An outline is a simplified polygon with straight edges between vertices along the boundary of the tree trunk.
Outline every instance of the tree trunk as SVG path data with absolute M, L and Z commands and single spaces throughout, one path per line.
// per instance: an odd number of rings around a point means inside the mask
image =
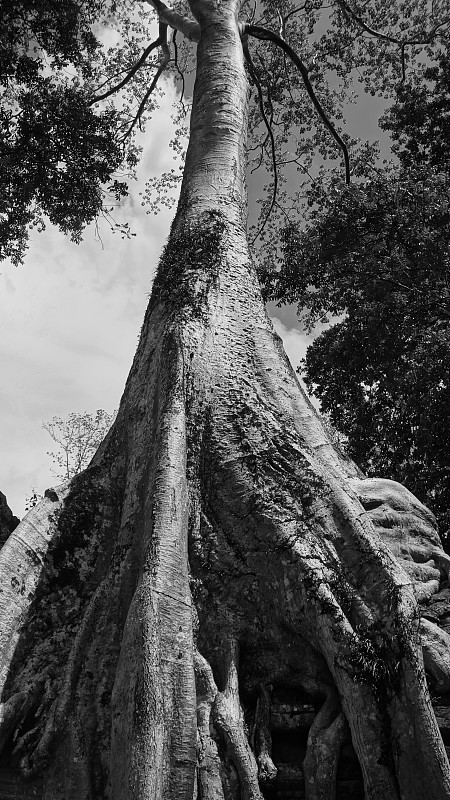
M 178 211 L 158 272 L 137 351 L 115 423 L 88 469 L 63 489 L 52 490 L 11 535 L 0 553 L 3 619 L 0 632 L 3 701 L 0 734 L 7 760 L 29 778 L 44 774 L 44 800 L 169 800 L 263 798 L 257 759 L 273 777 L 267 731 L 252 737 L 261 750 L 253 755 L 243 706 L 255 709 L 269 686 L 297 686 L 325 704 L 311 735 L 305 765 L 312 782 L 309 797 L 334 797 L 338 745 L 346 716 L 363 773 L 366 800 L 442 800 L 450 795 L 450 771 L 429 698 L 423 667 L 414 581 L 394 555 L 397 529 L 408 530 L 405 560 L 432 561 L 434 573 L 448 567 L 429 513 L 408 493 L 390 482 L 366 483 L 352 463 L 336 451 L 299 385 L 264 309 L 246 238 L 245 145 L 247 90 L 235 0 L 196 0 L 190 5 L 201 27 L 189 149 Z M 314 768 L 324 746 L 328 762 Z M 329 697 L 338 709 L 330 715 Z M 380 496 L 367 498 L 367 487 Z

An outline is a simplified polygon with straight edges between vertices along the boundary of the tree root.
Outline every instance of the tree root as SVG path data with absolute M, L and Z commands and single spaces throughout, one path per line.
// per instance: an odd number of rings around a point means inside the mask
M 259 692 L 256 704 L 254 730 L 254 737 L 258 768 L 258 778 L 263 787 L 271 785 L 276 778 L 277 774 L 277 769 L 272 760 L 272 739 L 270 731 L 270 705 L 271 697 L 268 688 L 264 685 L 260 685 Z
M 109 576 L 99 586 L 93 596 L 84 614 L 71 649 L 66 667 L 63 686 L 44 729 L 40 736 L 36 747 L 31 757 L 26 756 L 22 759 L 21 766 L 22 774 L 28 779 L 35 777 L 47 762 L 52 744 L 56 737 L 62 734 L 68 719 L 72 718 L 72 729 L 76 728 L 76 723 L 71 712 L 76 688 L 90 639 L 97 619 L 100 615 L 101 601 L 105 599 Z
M 341 745 L 347 730 L 347 722 L 340 708 L 339 698 L 334 690 L 328 690 L 326 698 L 315 718 L 308 735 L 307 750 L 303 765 L 305 784 L 305 800 L 321 800 L 334 798 L 336 794 L 336 776 Z
M 26 691 L 17 692 L 6 701 L 0 704 L 0 752 L 2 752 L 8 741 L 13 737 L 15 742 L 15 749 L 20 751 L 22 738 L 20 738 L 20 728 L 23 721 L 32 710 L 37 708 L 39 700 L 39 694 L 43 690 L 39 681 L 33 688 Z
M 216 741 L 211 734 L 212 718 L 212 707 L 218 693 L 217 687 L 214 680 L 212 670 L 205 658 L 196 650 L 194 654 L 194 662 L 196 681 L 197 705 L 197 783 L 200 800 L 224 800 L 221 772 L 221 762 Z
M 68 487 L 58 487 L 58 494 L 53 490 L 47 490 L 45 497 L 31 510 L 12 533 L 1 549 L 0 554 L 0 573 L 2 577 L 0 597 L 0 617 L 2 621 L 0 628 L 0 692 L 4 689 L 13 656 L 30 603 L 43 572 L 47 552 L 53 537 L 57 530 L 57 518 L 68 491 Z
M 213 706 L 213 718 L 214 724 L 220 734 L 224 737 L 229 755 L 235 766 L 239 776 L 242 800 L 263 800 L 258 781 L 258 766 L 244 730 L 243 714 L 240 702 L 238 672 L 239 644 L 235 637 L 229 639 L 224 648 L 223 654 L 224 690 L 216 694 Z
M 431 678 L 435 690 L 440 694 L 446 693 L 450 691 L 450 635 L 433 623 L 425 618 L 422 618 L 420 626 L 424 663 L 426 672 Z

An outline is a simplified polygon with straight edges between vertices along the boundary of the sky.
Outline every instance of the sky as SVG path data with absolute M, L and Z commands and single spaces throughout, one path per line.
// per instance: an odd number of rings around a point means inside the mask
M 106 224 L 100 224 L 100 239 L 93 226 L 86 230 L 82 244 L 76 245 L 51 225 L 43 234 L 34 233 L 23 265 L 15 267 L 6 261 L 0 263 L 0 360 L 1 370 L 0 409 L 0 487 L 14 513 L 20 517 L 24 514 L 26 498 L 35 490 L 40 493 L 56 482 L 48 452 L 56 447 L 41 424 L 56 416 L 65 418 L 70 412 L 92 412 L 101 408 L 111 412 L 117 408 L 135 350 L 159 255 L 167 237 L 174 210 L 163 208 L 157 216 L 147 214 L 138 197 L 146 178 L 174 167 L 173 154 L 167 144 L 174 134 L 170 113 L 175 95 L 173 87 L 167 81 L 159 112 L 148 126 L 145 141 L 145 154 L 140 166 L 139 179 L 123 213 L 136 236 L 128 240 L 111 232 Z M 280 309 L 272 305 L 268 309 L 294 368 L 298 366 L 312 337 L 300 330 L 294 307 Z M 349 133 L 365 138 L 372 137 L 382 109 L 374 98 L 362 96 L 358 107 L 347 110 L 347 129 Z

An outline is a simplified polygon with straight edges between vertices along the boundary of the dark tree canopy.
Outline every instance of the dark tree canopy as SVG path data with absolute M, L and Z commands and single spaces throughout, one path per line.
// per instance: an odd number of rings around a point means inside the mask
M 417 165 L 432 166 L 447 171 L 450 167 L 450 60 L 449 50 L 443 44 L 437 56 L 436 63 L 425 68 L 422 79 L 399 85 L 394 103 L 381 121 L 382 127 L 389 131 L 394 142 L 393 149 L 404 168 L 413 168 Z
M 393 134 L 400 166 L 390 167 L 358 185 L 322 195 L 323 209 L 316 222 L 301 233 L 293 227 L 285 231 L 285 257 L 281 271 L 272 278 L 273 297 L 297 303 L 306 325 L 311 326 L 329 314 L 346 316 L 319 336 L 308 350 L 303 369 L 307 385 L 314 391 L 335 426 L 347 436 L 350 455 L 371 475 L 382 473 L 403 482 L 437 513 L 444 535 L 449 527 L 450 478 L 448 464 L 450 429 L 448 420 L 450 360 L 450 221 L 449 140 L 450 98 L 448 78 L 448 55 L 442 49 L 437 64 L 424 72 L 425 82 L 412 81 L 399 87 L 396 100 L 382 123 Z
M 89 103 L 90 97 L 87 89 L 100 44 L 93 31 L 100 18 L 115 10 L 102 0 L 70 0 L 62 3 L 57 0 L 41 2 L 2 3 L 0 10 L 2 37 L 0 48 L 0 84 L 2 95 L 0 114 L 0 258 L 10 257 L 16 265 L 23 259 L 30 227 L 42 228 L 45 224 L 44 216 L 78 241 L 84 226 L 97 217 L 105 206 L 105 189 L 109 181 L 111 195 L 117 199 L 126 192 L 126 184 L 111 177 L 123 160 L 123 154 L 116 137 L 116 113 L 112 107 L 95 114 Z

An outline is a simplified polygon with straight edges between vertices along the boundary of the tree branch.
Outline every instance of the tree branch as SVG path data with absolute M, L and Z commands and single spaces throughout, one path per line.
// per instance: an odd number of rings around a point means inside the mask
M 402 39 L 382 33 L 373 29 L 364 22 L 345 0 L 335 0 L 340 7 L 365 31 L 376 38 L 392 43 L 405 46 L 408 45 L 413 45 L 430 44 L 438 29 L 450 23 L 450 16 L 433 26 L 431 30 L 423 35 L 420 39 Z
M 173 32 L 172 41 L 174 49 L 174 64 L 176 68 L 180 78 L 182 86 L 182 89 L 180 97 L 180 102 L 183 109 L 184 114 L 186 115 L 186 110 L 184 105 L 185 81 L 184 74 L 179 65 L 178 60 L 178 47 L 176 39 L 177 29 L 174 29 Z
M 160 38 L 162 38 L 161 48 L 163 55 L 161 62 L 155 75 L 145 95 L 140 104 L 137 112 L 130 126 L 122 138 L 123 142 L 130 135 L 137 121 L 140 126 L 140 120 L 146 104 L 150 96 L 156 87 L 159 78 L 166 67 L 170 60 L 170 51 L 167 39 L 167 24 L 160 21 Z
M 450 23 L 450 16 L 438 23 L 427 33 L 425 33 L 421 39 L 401 39 L 375 30 L 366 24 L 361 18 L 345 0 L 335 0 L 344 12 L 366 32 L 370 35 L 381 40 L 400 46 L 401 50 L 402 80 L 402 84 L 406 79 L 405 56 L 405 47 L 409 46 L 430 44 L 439 29 L 440 28 Z
M 95 96 L 89 104 L 91 105 L 107 98 L 121 89 L 127 84 L 145 62 L 151 52 L 159 46 L 163 48 L 167 45 L 167 33 L 162 33 L 164 25 L 167 32 L 167 26 L 173 27 L 174 31 L 179 31 L 192 41 L 198 41 L 200 36 L 200 28 L 198 24 L 167 7 L 162 0 L 145 0 L 157 11 L 160 25 L 158 38 L 149 45 L 144 51 L 139 59 L 133 66 L 122 81 L 101 95 Z M 175 63 L 180 74 L 181 74 L 177 61 L 177 47 L 174 36 L 175 58 Z M 152 84 L 152 88 L 149 93 L 154 90 L 156 83 Z M 156 79 L 156 82 L 161 74 L 159 70 Z M 145 103 L 150 93 L 146 94 Z M 184 78 L 182 75 L 183 81 L 183 92 L 184 90 Z M 136 118 L 133 123 L 134 126 Z
M 410 293 L 423 295 L 426 299 L 430 292 L 423 290 L 416 286 L 409 286 L 390 276 L 380 276 L 380 278 L 383 282 L 387 282 L 394 286 L 396 286 Z M 443 305 L 434 298 L 430 298 L 429 302 L 426 305 L 430 308 L 434 307 L 440 310 L 442 314 L 445 318 L 450 319 L 450 310 L 444 305 Z
M 200 28 L 199 24 L 171 9 L 161 0 L 146 0 L 146 2 L 156 10 L 159 20 L 172 28 L 181 32 L 185 37 L 194 42 L 198 42 L 200 38 Z
M 350 184 L 350 165 L 348 151 L 344 142 L 325 113 L 316 95 L 309 78 L 307 69 L 300 58 L 285 40 L 277 34 L 270 30 L 259 26 L 246 24 L 243 30 L 244 35 L 250 35 L 264 41 L 272 41 L 288 55 L 299 71 L 303 79 L 308 94 L 319 116 L 324 124 L 330 132 L 342 151 L 345 167 L 345 173 L 346 185 Z
M 251 244 L 255 242 L 262 232 L 273 209 L 276 200 L 278 184 L 278 175 L 277 170 L 275 142 L 272 129 L 264 109 L 264 100 L 260 83 L 256 73 L 248 46 L 248 40 L 245 35 L 242 39 L 243 46 L 243 50 L 248 66 L 250 75 L 257 90 L 261 115 L 267 130 L 267 133 L 270 140 L 274 180 L 271 204 L 267 213 Z
M 342 10 L 361 27 L 364 31 L 377 38 L 395 44 L 401 44 L 400 39 L 379 32 L 369 27 L 349 5 L 345 0 L 335 0 Z
M 286 23 L 290 18 L 296 14 L 306 10 L 307 6 L 306 2 L 303 6 L 295 7 L 282 17 L 282 21 L 283 31 L 285 31 L 285 27 Z
M 145 62 L 151 52 L 159 46 L 163 46 L 164 44 L 165 38 L 160 26 L 158 38 L 151 43 L 144 51 L 139 59 L 133 66 L 122 80 L 116 85 L 101 95 L 96 96 L 90 101 L 89 105 L 92 105 L 107 98 L 118 91 L 126 85 Z

